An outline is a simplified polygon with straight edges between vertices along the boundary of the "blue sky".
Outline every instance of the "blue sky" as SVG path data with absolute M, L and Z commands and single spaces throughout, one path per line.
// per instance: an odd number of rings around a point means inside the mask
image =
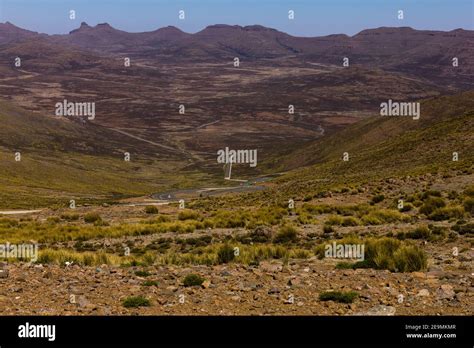
M 77 28 L 83 20 L 91 25 L 106 22 L 119 29 L 132 32 L 150 31 L 168 25 L 174 25 L 187 32 L 196 32 L 211 24 L 232 24 L 247 25 L 258 24 L 274 28 L 297 36 L 314 36 L 341 33 L 352 35 L 364 29 L 385 26 L 410 26 L 417 29 L 450 30 L 458 28 L 474 29 L 474 0 L 0 0 L 0 22 L 9 21 L 21 27 L 36 31 L 48 33 L 65 33 Z M 70 20 L 67 15 L 72 8 L 77 14 L 76 20 Z M 401 21 L 397 19 L 397 10 L 404 10 L 405 19 Z M 179 20 L 178 13 L 182 8 L 186 13 L 186 20 Z M 295 11 L 295 20 L 289 20 L 287 14 L 290 9 Z

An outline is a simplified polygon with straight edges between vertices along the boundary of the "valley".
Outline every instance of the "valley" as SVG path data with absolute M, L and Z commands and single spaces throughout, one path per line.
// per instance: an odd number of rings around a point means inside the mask
M 144 33 L 129 33 L 104 23 L 92 27 L 85 22 L 68 34 L 49 35 L 28 31 L 8 22 L 0 24 L 0 243 L 32 243 L 40 247 L 36 261 L 9 258 L 0 260 L 0 311 L 6 315 L 472 315 L 474 311 L 474 188 L 473 184 L 474 130 L 474 34 L 471 30 L 433 31 L 383 27 L 364 30 L 353 36 L 296 37 L 264 26 L 211 25 L 193 35 L 171 26 Z M 328 257 L 324 252 L 327 245 L 356 247 L 365 255 Z M 453 56 L 462 64 L 453 66 Z

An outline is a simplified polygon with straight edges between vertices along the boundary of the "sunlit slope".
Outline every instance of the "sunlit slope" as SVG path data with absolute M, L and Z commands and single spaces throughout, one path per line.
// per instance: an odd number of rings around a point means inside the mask
M 273 194 L 277 195 L 290 193 L 305 196 L 310 195 L 316 191 L 336 185 L 356 184 L 373 180 L 401 176 L 440 172 L 450 172 L 458 170 L 468 172 L 472 170 L 474 155 L 474 92 L 470 91 L 461 94 L 425 100 L 421 102 L 421 116 L 419 120 L 414 120 L 409 117 L 386 117 L 378 116 L 363 120 L 336 133 L 323 138 L 287 156 L 274 160 L 281 170 L 294 168 L 277 181 Z M 346 151 L 349 156 L 349 161 L 343 161 L 343 155 Z M 458 161 L 452 161 L 455 151 L 458 155 Z
M 186 164 L 186 160 L 175 154 L 171 155 L 161 148 L 155 148 L 151 145 L 106 129 L 89 124 L 83 125 L 64 119 L 59 119 L 32 114 L 5 102 L 0 102 L 0 208 L 7 209 L 21 207 L 41 207 L 53 204 L 64 204 L 73 198 L 78 201 L 102 199 L 106 200 L 135 195 L 151 194 L 171 185 L 191 185 L 190 181 L 195 180 L 195 175 L 188 173 L 185 178 L 176 174 L 176 169 Z M 129 163 L 124 160 L 124 152 L 129 152 L 131 157 Z M 16 153 L 21 153 L 21 161 L 16 161 Z

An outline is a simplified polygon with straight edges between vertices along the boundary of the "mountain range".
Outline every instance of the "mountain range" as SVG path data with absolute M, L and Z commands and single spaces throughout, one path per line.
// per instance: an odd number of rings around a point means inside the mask
M 301 61 L 315 61 L 320 63 L 341 65 L 344 57 L 349 58 L 351 64 L 405 72 L 441 81 L 455 80 L 456 85 L 472 85 L 471 76 L 474 72 L 474 31 L 458 29 L 447 32 L 441 31 L 417 30 L 407 27 L 385 27 L 364 30 L 351 37 L 343 34 L 315 37 L 295 37 L 277 30 L 257 25 L 245 26 L 217 24 L 209 26 L 194 34 L 186 33 L 175 27 L 171 26 L 144 33 L 130 33 L 116 29 L 106 23 L 91 26 L 83 22 L 80 27 L 64 35 L 53 35 L 41 34 L 26 30 L 7 22 L 0 25 L 0 47 L 19 45 L 18 51 L 27 44 L 42 43 L 54 51 L 66 46 L 81 51 L 85 50 L 100 55 L 108 54 L 142 58 L 158 59 L 166 61 L 220 61 L 237 57 L 242 60 L 283 59 L 294 58 Z M 452 61 L 454 57 L 458 58 L 459 66 L 453 70 Z

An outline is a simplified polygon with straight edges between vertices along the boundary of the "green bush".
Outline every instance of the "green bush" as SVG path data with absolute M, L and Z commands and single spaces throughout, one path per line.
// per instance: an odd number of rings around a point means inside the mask
M 202 283 L 206 280 L 200 276 L 196 274 L 188 274 L 184 279 L 183 283 L 185 287 L 198 286 L 202 285 Z
M 439 208 L 434 210 L 429 216 L 428 218 L 431 220 L 438 221 L 448 220 L 452 218 L 462 218 L 464 215 L 464 209 L 461 207 L 442 207 L 444 208 Z
M 357 226 L 361 223 L 360 222 L 357 218 L 353 217 L 347 217 L 345 218 L 344 218 L 341 225 L 344 226 Z
M 158 212 L 159 212 L 157 207 L 155 206 L 146 206 L 145 209 L 145 213 L 148 214 L 158 214 Z
M 362 222 L 366 225 L 378 225 L 386 223 L 392 223 L 400 221 L 407 222 L 411 220 L 411 217 L 408 215 L 400 213 L 398 210 L 384 209 L 379 209 L 370 212 L 362 217 Z
M 337 215 L 330 215 L 325 222 L 325 224 L 330 226 L 339 225 L 339 226 L 342 225 L 343 221 L 343 218 Z
M 438 197 L 428 197 L 420 208 L 420 213 L 427 215 L 427 216 L 434 212 L 436 209 L 441 208 L 446 206 L 446 204 L 442 198 Z
M 414 239 L 427 239 L 429 238 L 431 233 L 430 229 L 426 226 L 422 226 L 418 227 L 413 231 L 405 233 L 405 237 L 407 238 Z
M 413 205 L 409 203 L 405 203 L 401 209 L 399 209 L 400 212 L 404 212 L 411 211 L 414 207 Z
M 460 235 L 469 234 L 474 234 L 474 223 L 470 223 L 468 224 L 457 224 L 452 227 L 452 230 L 457 231 Z
M 142 271 L 138 270 L 140 271 L 135 271 L 135 275 L 139 276 L 140 277 L 146 277 L 150 276 L 150 273 L 147 271 Z
M 68 221 L 75 221 L 79 220 L 80 217 L 79 214 L 62 214 L 61 217 L 61 219 Z
M 192 210 L 182 210 L 178 215 L 178 219 L 182 221 L 187 220 L 197 220 L 199 217 L 199 213 Z
M 218 262 L 219 264 L 228 263 L 234 260 L 235 256 L 234 250 L 231 245 L 225 244 L 219 248 L 217 254 Z
M 87 213 L 84 217 L 84 221 L 87 223 L 97 223 L 102 221 L 102 220 L 101 216 L 97 213 Z
M 465 199 L 463 203 L 464 209 L 467 212 L 472 215 L 474 215 L 474 198 L 470 197 L 466 199 Z
M 381 194 L 380 194 L 373 196 L 370 203 L 372 204 L 370 205 L 372 205 L 382 202 L 385 198 L 385 196 Z
M 144 281 L 142 285 L 145 286 L 157 286 L 160 284 L 156 281 L 148 280 L 146 281 Z
M 274 243 L 285 243 L 296 242 L 298 239 L 298 234 L 296 228 L 290 225 L 284 225 L 286 226 L 282 226 L 276 235 L 274 239 Z
M 428 190 L 421 195 L 421 199 L 424 200 L 429 199 L 431 197 L 441 197 L 441 192 L 436 190 Z
M 328 225 L 324 225 L 323 228 L 323 232 L 329 234 L 327 233 L 331 233 L 334 232 L 334 228 L 332 226 Z
M 368 267 L 379 269 L 387 269 L 391 271 L 406 272 L 420 271 L 426 269 L 427 263 L 427 257 L 423 250 L 415 246 L 402 244 L 399 240 L 385 237 L 378 239 L 372 239 L 367 242 L 367 248 L 364 261 Z
M 142 296 L 133 296 L 135 297 L 130 297 L 126 298 L 123 302 L 123 306 L 127 308 L 146 307 L 150 306 L 151 305 L 150 301 Z
M 427 256 L 420 248 L 416 246 L 409 245 L 407 246 L 403 246 L 397 250 L 394 254 L 395 267 L 398 272 L 412 272 L 422 270 L 427 267 Z
M 463 194 L 466 196 L 470 197 L 474 197 L 474 185 L 468 187 L 464 190 Z
M 347 292 L 333 291 L 330 291 L 326 292 L 320 293 L 319 298 L 322 301 L 333 301 L 341 303 L 351 303 L 359 296 L 357 292 L 351 291 Z

